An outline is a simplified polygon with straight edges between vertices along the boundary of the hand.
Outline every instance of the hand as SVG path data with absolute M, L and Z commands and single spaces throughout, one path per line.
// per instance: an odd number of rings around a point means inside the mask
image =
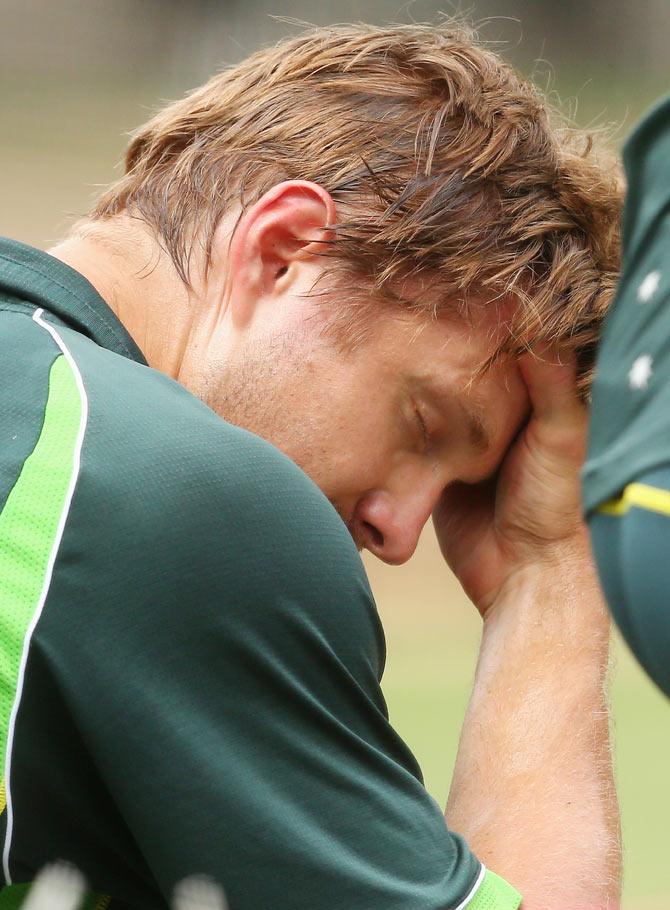
M 576 392 L 576 364 L 571 356 L 560 361 L 555 351 L 524 355 L 518 363 L 529 392 L 532 410 L 528 422 L 506 455 L 495 478 L 478 485 L 454 484 L 446 490 L 432 517 L 443 555 L 463 586 L 466 593 L 484 615 L 508 585 L 530 569 L 558 569 L 568 556 L 587 554 L 586 534 L 581 518 L 580 483 L 579 473 L 585 456 L 587 413 Z

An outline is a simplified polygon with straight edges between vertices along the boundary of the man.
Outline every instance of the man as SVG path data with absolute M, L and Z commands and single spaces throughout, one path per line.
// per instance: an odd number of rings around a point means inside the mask
M 603 587 L 615 617 L 631 649 L 660 688 L 670 696 L 670 627 L 667 604 L 667 525 L 670 514 L 670 483 L 669 460 L 667 359 L 668 355 L 667 309 L 668 297 L 668 156 L 670 152 L 670 103 L 667 99 L 657 105 L 637 129 L 625 148 L 625 163 L 629 186 L 624 219 L 624 270 L 617 297 L 599 353 L 597 381 L 595 385 L 588 460 L 584 473 L 584 498 Z
M 3 623 L 4 876 L 7 883 L 28 882 L 42 864 L 59 856 L 82 868 L 93 891 L 111 897 L 111 907 L 164 907 L 176 881 L 200 872 L 224 884 L 232 910 L 259 908 L 514 910 L 548 910 L 614 907 L 619 897 L 619 844 L 604 688 L 609 633 L 580 518 L 578 473 L 584 446 L 585 413 L 577 393 L 615 277 L 618 187 L 579 140 L 553 131 L 537 92 L 459 29 L 349 27 L 312 31 L 248 59 L 157 115 L 132 139 L 125 176 L 104 195 L 88 219 L 48 255 L 8 241 L 2 248 L 3 447 L 0 540 Z M 384 662 L 383 635 L 355 544 L 394 564 L 408 559 L 431 512 L 445 555 L 484 618 L 481 656 L 445 817 L 424 790 L 416 762 L 390 726 L 379 684 Z

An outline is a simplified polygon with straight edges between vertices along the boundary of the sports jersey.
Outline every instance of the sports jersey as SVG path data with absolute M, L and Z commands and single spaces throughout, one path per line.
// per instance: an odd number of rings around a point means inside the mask
M 641 475 L 625 488 L 621 496 L 604 504 L 590 516 L 589 522 L 594 554 L 606 599 L 629 646 L 649 675 L 666 694 L 670 697 L 670 623 L 667 594 L 670 583 L 670 563 L 667 557 L 670 534 L 670 465 Z
M 670 458 L 670 276 L 670 99 L 659 104 L 644 121 L 627 143 L 624 154 L 628 188 L 623 224 L 623 270 L 617 294 L 606 322 L 598 354 L 590 420 L 588 456 L 583 475 L 583 498 L 587 514 L 622 491 L 632 479 L 663 464 Z
M 15 906 L 24 884 L 48 861 L 64 858 L 83 871 L 100 908 L 165 908 L 176 882 L 191 874 L 208 874 L 224 886 L 232 910 L 437 910 L 443 908 L 514 910 L 521 901 L 516 891 L 478 862 L 426 792 L 416 761 L 390 725 L 380 685 L 384 661 L 384 636 L 361 561 L 346 527 L 324 495 L 299 468 L 267 442 L 225 422 L 171 378 L 149 368 L 136 344 L 89 282 L 59 260 L 20 244 L 0 242 L 0 436 L 0 746 L 4 759 L 0 837 L 5 888 L 0 894 L 0 908 Z
M 598 355 L 590 422 L 588 458 L 583 475 L 584 502 L 592 534 L 594 552 L 606 597 L 614 616 L 632 650 L 658 685 L 670 696 L 670 615 L 667 604 L 668 565 L 667 549 L 670 538 L 670 218 L 670 99 L 664 100 L 645 119 L 628 142 L 624 154 L 628 185 L 623 227 L 624 261 L 619 289 L 607 322 Z

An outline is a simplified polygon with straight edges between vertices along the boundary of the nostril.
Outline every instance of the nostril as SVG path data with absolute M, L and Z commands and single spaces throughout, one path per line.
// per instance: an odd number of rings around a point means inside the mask
M 368 544 L 379 550 L 383 548 L 384 544 L 384 536 L 378 528 L 372 524 L 366 521 L 362 521 L 361 526 L 368 541 Z

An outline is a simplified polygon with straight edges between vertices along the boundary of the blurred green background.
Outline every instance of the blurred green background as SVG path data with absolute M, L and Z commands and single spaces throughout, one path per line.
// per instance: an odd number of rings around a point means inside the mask
M 0 233 L 45 247 L 63 235 L 72 219 L 85 211 L 97 190 L 116 175 L 128 132 L 145 120 L 157 105 L 186 91 L 223 66 L 296 29 L 282 16 L 322 24 L 343 21 L 435 21 L 441 14 L 463 13 L 481 25 L 482 35 L 543 87 L 581 125 L 613 125 L 613 141 L 619 146 L 644 108 L 667 89 L 670 0 L 546 0 L 475 0 L 467 5 L 369 0 L 311 3 L 298 0 L 37 0 L 0 0 Z M 477 653 L 479 621 L 442 562 L 428 530 L 415 557 L 406 567 L 390 568 L 367 560 L 371 578 L 387 631 L 388 657 L 385 687 L 392 719 L 420 759 L 430 791 L 444 804 Z M 613 696 L 617 772 L 623 815 L 626 857 L 625 906 L 634 910 L 657 910 L 670 904 L 667 862 L 669 805 L 670 707 L 635 666 L 624 647 L 617 644 Z

